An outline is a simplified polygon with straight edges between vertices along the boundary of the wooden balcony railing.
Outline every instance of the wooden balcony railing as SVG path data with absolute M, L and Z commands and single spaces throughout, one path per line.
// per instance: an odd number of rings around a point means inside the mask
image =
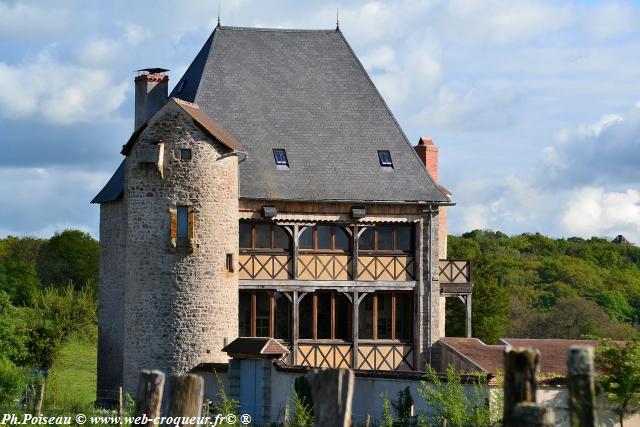
M 439 263 L 439 280 L 443 293 L 471 293 L 472 288 L 471 263 L 467 260 L 451 260 L 441 259 Z
M 383 280 L 406 281 L 415 280 L 415 276 L 414 257 L 405 255 L 391 256 L 376 256 L 370 255 L 364 256 L 360 255 L 358 258 L 358 280 L 368 281 L 379 280 Z
M 292 278 L 292 257 L 288 254 L 272 254 L 250 253 L 241 253 L 239 257 L 239 275 L 240 279 L 268 280 L 273 279 L 286 280 Z
M 358 276 L 355 280 L 366 281 L 415 281 L 415 257 L 407 255 L 367 255 L 358 255 Z M 297 261 L 298 273 L 297 280 L 324 280 L 341 281 L 354 280 L 352 255 L 348 254 L 331 254 L 299 253 Z M 239 255 L 240 279 L 267 280 L 284 280 L 293 279 L 293 258 L 291 254 L 278 254 L 254 252 L 246 252 Z
M 358 346 L 357 369 L 366 370 L 386 370 L 395 371 L 399 370 L 410 371 L 414 369 L 414 359 L 413 346 L 408 344 L 380 344 L 360 343 Z M 353 368 L 353 348 L 351 343 L 298 342 L 297 364 L 302 366 L 336 368 Z
M 348 255 L 314 254 L 300 254 L 298 257 L 298 280 L 352 280 L 351 267 L 352 256 Z

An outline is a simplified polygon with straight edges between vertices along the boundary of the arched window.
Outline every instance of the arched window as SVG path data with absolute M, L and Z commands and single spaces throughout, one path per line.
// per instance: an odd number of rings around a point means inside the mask
M 347 252 L 351 250 L 351 240 L 348 234 L 342 227 L 335 225 L 322 225 L 322 224 L 306 228 L 299 237 L 299 247 L 301 251 L 316 251 L 339 252 Z
M 275 223 L 259 222 L 241 221 L 240 226 L 239 240 L 240 250 L 287 251 L 291 249 L 291 239 L 289 233 L 282 227 Z
M 360 235 L 359 242 L 359 251 L 368 252 L 404 253 L 411 254 L 414 250 L 414 228 L 412 224 L 377 224 L 368 228 Z

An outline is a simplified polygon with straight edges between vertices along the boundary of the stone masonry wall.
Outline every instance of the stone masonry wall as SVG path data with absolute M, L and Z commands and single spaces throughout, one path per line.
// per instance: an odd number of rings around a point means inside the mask
M 124 343 L 124 321 L 123 302 L 125 277 L 126 243 L 126 203 L 121 199 L 116 202 L 104 203 L 100 205 L 100 235 L 99 286 L 98 333 L 97 390 L 97 400 L 100 405 L 112 405 L 117 403 L 118 389 L 123 380 L 122 375 Z
M 422 367 L 425 363 L 429 361 L 429 352 L 432 345 L 440 338 L 444 335 L 444 324 L 441 312 L 444 308 L 443 299 L 440 295 L 439 272 L 439 216 L 437 212 L 431 217 L 431 237 L 429 237 L 429 215 L 427 212 L 422 220 L 423 228 L 421 235 L 422 237 L 422 263 L 423 267 L 422 272 L 422 301 L 420 302 L 419 327 L 420 358 L 418 366 Z M 427 268 L 431 262 L 431 271 Z M 431 291 L 429 294 L 429 287 L 431 283 Z
M 207 137 L 177 105 L 170 101 L 151 121 L 129 155 L 125 198 L 128 202 L 128 234 L 125 306 L 125 326 L 124 383 L 126 390 L 134 392 L 139 370 L 144 369 L 160 369 L 170 373 L 183 373 L 203 362 L 227 362 L 227 356 L 219 350 L 237 336 L 238 300 L 237 254 L 238 250 L 238 176 L 237 157 L 229 154 L 227 149 Z M 193 254 L 179 241 L 176 249 L 172 247 L 170 236 L 170 210 L 185 204 L 196 210 L 195 237 L 199 247 Z M 162 178 L 155 164 L 140 164 L 136 157 L 148 158 L 148 153 L 159 142 L 163 144 L 164 162 Z M 234 273 L 225 272 L 225 257 L 227 253 L 234 254 Z M 192 161 L 178 160 L 179 148 L 191 148 Z

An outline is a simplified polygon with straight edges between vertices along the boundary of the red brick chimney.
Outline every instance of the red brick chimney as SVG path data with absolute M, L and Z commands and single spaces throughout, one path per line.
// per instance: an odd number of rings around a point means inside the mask
M 436 183 L 438 182 L 438 147 L 434 145 L 431 137 L 425 136 L 421 136 L 417 146 L 413 146 L 416 152 L 422 161 L 429 173 Z

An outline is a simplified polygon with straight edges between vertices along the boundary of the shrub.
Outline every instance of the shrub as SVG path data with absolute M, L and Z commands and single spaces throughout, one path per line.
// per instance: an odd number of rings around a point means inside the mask
M 27 381 L 27 377 L 23 368 L 16 367 L 14 363 L 4 357 L 0 357 L 0 401 L 4 404 L 12 404 L 14 400 L 16 400 L 25 389 Z

